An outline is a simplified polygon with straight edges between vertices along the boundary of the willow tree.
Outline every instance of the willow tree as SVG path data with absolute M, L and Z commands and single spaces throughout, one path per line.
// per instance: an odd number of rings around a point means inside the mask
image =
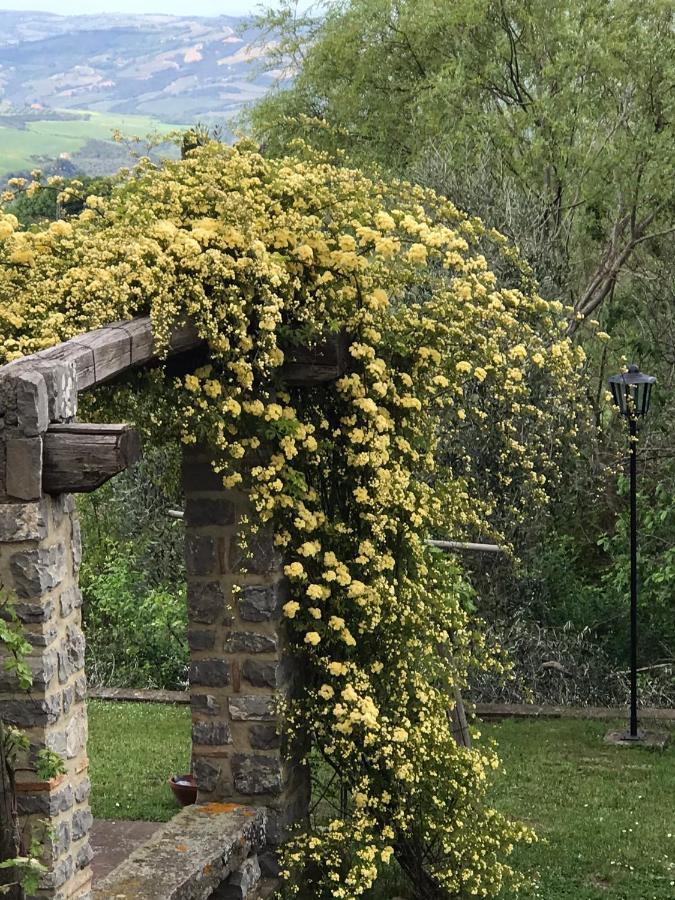
M 273 151 L 300 133 L 328 148 L 344 147 L 356 162 L 376 162 L 395 172 L 420 179 L 509 234 L 534 266 L 546 295 L 561 297 L 573 305 L 570 329 L 595 312 L 632 268 L 660 252 L 675 223 L 675 131 L 675 35 L 673 5 L 669 0 L 557 0 L 542 3 L 520 0 L 347 0 L 323 5 L 324 19 L 300 18 L 289 1 L 262 21 L 281 40 L 268 47 L 270 69 L 285 67 L 295 78 L 290 88 L 273 93 L 253 110 L 251 123 Z

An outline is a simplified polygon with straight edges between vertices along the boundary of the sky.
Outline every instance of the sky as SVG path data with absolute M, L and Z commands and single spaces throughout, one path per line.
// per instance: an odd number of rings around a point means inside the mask
M 260 5 L 277 5 L 268 0 L 261 4 L 259 0 L 0 0 L 0 10 L 27 11 L 42 11 L 65 15 L 108 12 L 113 13 L 157 13 L 194 16 L 245 15 L 256 11 Z M 300 0 L 300 8 L 306 8 L 312 5 L 312 0 Z

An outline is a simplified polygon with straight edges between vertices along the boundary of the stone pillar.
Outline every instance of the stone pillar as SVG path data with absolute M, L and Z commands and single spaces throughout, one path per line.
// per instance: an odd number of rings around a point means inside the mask
M 77 587 L 81 554 L 80 533 L 72 496 L 46 497 L 41 493 L 42 436 L 50 421 L 66 421 L 74 417 L 76 402 L 75 373 L 59 362 L 47 369 L 33 369 L 28 361 L 0 368 L 0 583 L 13 600 L 19 620 L 32 649 L 28 661 L 34 675 L 31 692 L 21 690 L 13 677 L 0 668 L 0 719 L 21 728 L 29 738 L 30 749 L 17 774 L 17 799 L 23 832 L 28 844 L 32 835 L 44 841 L 45 863 L 50 871 L 43 879 L 36 896 L 53 900 L 85 900 L 90 894 L 92 852 L 87 838 L 92 819 L 88 803 L 86 685 L 84 673 L 84 640 L 81 628 L 81 596 Z M 35 771 L 36 754 L 46 747 L 60 754 L 67 772 L 47 783 L 39 780 Z
M 240 520 L 248 510 L 244 495 L 224 489 L 220 478 L 214 473 L 205 454 L 191 449 L 184 453 L 183 482 L 185 497 L 186 551 L 188 587 L 189 640 L 191 656 L 190 682 L 193 717 L 193 770 L 198 782 L 200 801 L 230 801 L 267 807 L 270 812 L 270 843 L 278 845 L 288 825 L 306 815 L 308 798 L 308 774 L 284 744 L 277 701 L 291 692 L 299 674 L 285 645 L 280 612 L 288 589 L 282 572 L 282 559 L 274 549 L 269 530 L 260 531 L 247 550 L 239 546 Z

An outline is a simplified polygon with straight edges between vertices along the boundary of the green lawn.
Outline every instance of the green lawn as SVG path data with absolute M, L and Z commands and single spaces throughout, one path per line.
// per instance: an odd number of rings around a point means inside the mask
M 509 814 L 534 825 L 541 842 L 516 852 L 515 863 L 520 869 L 537 878 L 537 886 L 521 895 L 523 899 L 566 900 L 669 900 L 675 899 L 675 754 L 672 747 L 663 754 L 637 748 L 612 747 L 603 743 L 604 733 L 620 724 L 573 720 L 543 722 L 509 720 L 483 728 L 483 733 L 497 739 L 504 765 L 493 795 L 495 804 Z
M 483 737 L 497 739 L 504 764 L 494 786 L 493 801 L 500 809 L 535 826 L 540 842 L 516 851 L 515 864 L 533 880 L 533 887 L 519 895 L 524 900 L 673 900 L 675 896 L 675 751 L 655 752 L 606 746 L 602 735 L 617 724 L 582 721 L 510 720 L 482 727 Z M 169 819 L 176 809 L 166 781 L 174 773 L 187 771 L 189 756 L 189 708 L 181 707 L 91 701 L 89 705 L 91 774 L 93 783 L 92 803 L 95 817 L 159 820 Z
M 178 810 L 167 781 L 173 775 L 190 771 L 190 711 L 188 706 L 90 701 L 88 705 L 89 723 L 88 751 L 92 784 L 92 811 L 96 818 L 166 821 Z
M 80 119 L 63 121 L 45 120 L 28 121 L 25 129 L 3 126 L 0 116 L 0 176 L 6 173 L 35 168 L 35 156 L 57 158 L 61 153 L 76 154 L 90 139 L 111 140 L 113 130 L 119 130 L 124 136 L 144 138 L 150 134 L 167 132 L 176 128 L 151 117 L 132 115 L 119 115 L 86 111 L 70 110 L 68 112 L 82 115 Z

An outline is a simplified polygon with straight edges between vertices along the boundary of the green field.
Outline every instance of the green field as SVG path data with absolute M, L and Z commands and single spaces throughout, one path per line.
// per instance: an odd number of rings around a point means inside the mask
M 675 894 L 675 749 L 661 753 L 604 745 L 603 734 L 620 724 L 580 720 L 510 720 L 481 727 L 485 738 L 496 738 L 504 764 L 491 792 L 491 801 L 507 814 L 533 825 L 540 839 L 537 844 L 516 849 L 514 864 L 529 877 L 531 886 L 519 895 L 519 900 L 670 900 Z M 190 731 L 190 707 L 90 702 L 89 707 L 93 813 L 99 818 L 166 820 L 177 809 L 166 782 L 170 775 L 185 771 L 189 763 Z M 406 887 L 393 870 L 368 900 L 389 900 L 393 896 L 409 897 Z M 503 895 L 499 900 L 512 900 L 511 895 Z
M 143 139 L 152 134 L 165 134 L 177 127 L 163 123 L 152 117 L 132 115 L 121 115 L 71 110 L 82 118 L 74 120 L 27 120 L 25 129 L 3 125 L 0 115 L 0 175 L 34 168 L 42 158 L 56 159 L 62 152 L 73 156 L 91 140 L 111 140 L 113 131 L 118 129 L 126 138 L 137 137 Z

